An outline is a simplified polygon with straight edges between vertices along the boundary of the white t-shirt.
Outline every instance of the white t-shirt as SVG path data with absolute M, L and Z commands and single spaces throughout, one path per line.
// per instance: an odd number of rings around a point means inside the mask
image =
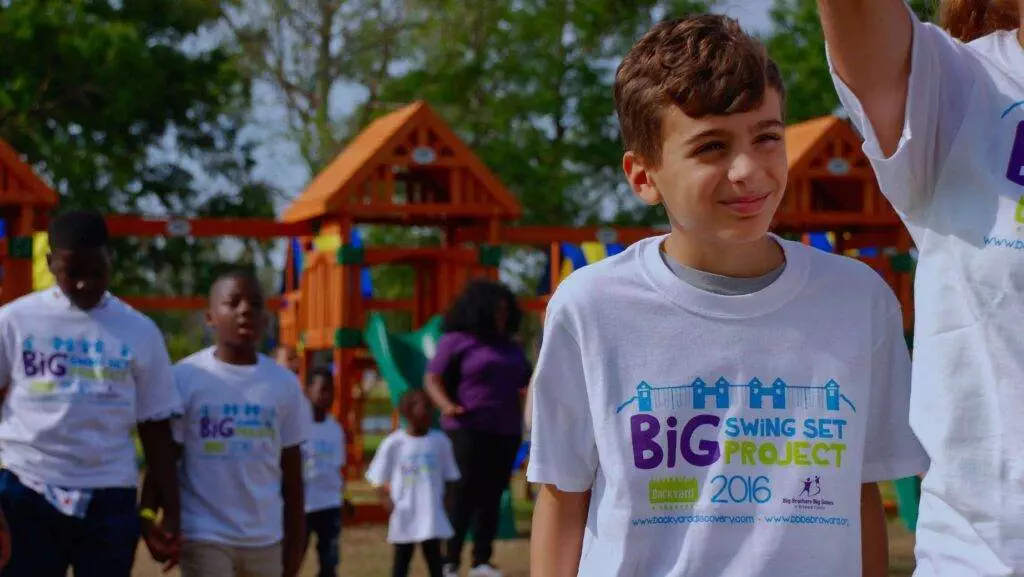
M 171 363 L 159 328 L 147 317 L 112 295 L 105 295 L 97 306 L 86 312 L 75 307 L 57 287 L 26 295 L 0 308 L 0 379 L 8 390 L 0 418 L 0 444 L 4 466 L 34 486 L 47 485 L 76 489 L 137 486 L 136 450 L 130 434 L 137 422 L 168 418 L 181 411 L 181 401 L 173 382 Z
M 184 538 L 192 541 L 209 542 L 238 547 L 262 547 L 280 542 L 283 537 L 283 511 L 281 456 L 283 449 L 301 445 L 308 437 L 310 407 L 294 374 L 263 355 L 259 355 L 257 365 L 231 365 L 217 359 L 212 346 L 194 354 L 174 366 L 175 378 L 184 401 L 185 415 L 174 423 L 175 440 L 183 445 L 183 458 L 179 468 L 181 495 L 181 524 Z
M 579 575 L 589 577 L 761 577 L 861 577 L 860 512 L 861 484 L 911 475 L 927 469 L 927 460 L 908 425 L 909 357 L 902 332 L 900 304 L 878 275 L 861 262 L 779 239 L 788 263 L 779 278 L 761 291 L 739 296 L 708 293 L 678 279 L 659 255 L 664 236 L 639 241 L 620 254 L 578 270 L 557 288 L 548 307 L 542 348 L 533 382 L 533 431 L 528 479 L 570 492 L 592 491 Z
M 345 436 L 342 428 L 330 414 L 321 422 L 312 421 L 309 440 L 303 445 L 305 481 L 305 511 L 310 512 L 339 507 L 342 503 L 343 477 L 341 469 L 346 463 L 345 446 Z
M 915 281 L 916 315 L 911 423 L 932 461 L 924 482 L 917 531 L 917 576 L 964 577 L 1024 576 L 1024 366 L 1024 186 L 1024 53 L 1014 32 L 999 32 L 964 46 L 939 29 L 915 20 L 909 93 L 904 131 L 896 154 L 886 159 L 856 97 L 834 76 L 843 103 L 866 140 L 864 148 L 878 176 L 881 188 L 906 222 L 920 252 Z
M 377 450 L 366 472 L 366 480 L 376 487 L 389 485 L 394 508 L 389 520 L 388 543 L 418 543 L 429 540 L 450 538 L 454 533 L 444 507 L 444 498 L 446 483 L 458 480 L 460 475 L 455 459 L 451 440 L 442 432 L 435 429 L 420 437 L 413 436 L 403 430 L 397 430 L 386 437 Z

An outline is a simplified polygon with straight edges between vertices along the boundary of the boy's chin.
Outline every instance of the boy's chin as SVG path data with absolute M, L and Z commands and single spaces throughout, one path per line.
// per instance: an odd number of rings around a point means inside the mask
M 240 336 L 236 336 L 225 340 L 225 344 L 234 349 L 239 350 L 256 349 L 258 344 L 259 339 L 255 337 Z
M 746 244 L 758 242 L 762 240 L 768 235 L 770 228 L 770 221 L 759 222 L 763 219 L 756 219 L 758 223 L 752 219 L 748 222 L 741 222 L 720 231 L 719 236 L 722 240 L 732 244 Z

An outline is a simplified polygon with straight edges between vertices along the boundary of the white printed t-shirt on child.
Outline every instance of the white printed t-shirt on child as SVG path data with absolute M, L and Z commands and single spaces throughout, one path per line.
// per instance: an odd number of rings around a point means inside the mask
M 153 321 L 109 293 L 89 312 L 76 308 L 57 287 L 24 296 L 0 308 L 0 373 L 8 392 L 0 417 L 0 449 L 3 453 L 3 465 L 17 475 L 25 485 L 40 493 L 66 515 L 85 516 L 92 489 L 137 486 L 136 449 L 130 433 L 137 422 L 165 419 L 181 412 L 181 401 L 173 382 L 170 360 L 161 333 Z
M 322 422 L 312 421 L 309 440 L 303 445 L 305 488 L 305 512 L 312 512 L 340 507 L 342 503 L 342 493 L 344 482 L 341 471 L 346 462 L 344 430 L 329 413 Z
M 250 548 L 274 545 L 283 539 L 283 516 L 281 454 L 283 449 L 301 445 L 308 437 L 308 425 L 311 420 L 309 404 L 295 375 L 261 354 L 256 365 L 231 365 L 216 358 L 211 346 L 175 364 L 175 378 L 184 402 L 185 415 L 174 423 L 175 440 L 183 445 L 183 462 L 179 469 L 181 492 L 181 521 L 183 537 L 189 541 Z
M 927 459 L 908 427 L 909 362 L 898 301 L 879 276 L 862 263 L 778 238 L 788 263 L 777 281 L 752 295 L 726 296 L 703 291 L 679 280 L 660 257 L 661 237 L 643 240 L 618 255 L 574 272 L 557 290 L 549 305 L 542 348 L 533 384 L 533 431 L 528 478 L 570 492 L 592 491 L 579 575 L 590 577 L 664 576 L 769 577 L 861 576 L 860 501 L 861 484 L 916 474 L 927 469 Z
M 398 429 L 386 437 L 379 447 L 366 473 L 366 480 L 376 487 L 389 485 L 394 508 L 389 520 L 388 542 L 396 544 L 419 543 L 435 539 L 449 539 L 454 533 L 444 507 L 444 498 L 446 483 L 458 480 L 461 476 L 455 461 L 453 446 L 446 434 L 437 430 L 430 430 L 426 435 L 418 437 Z
M 922 23 L 914 16 L 911 70 L 904 128 L 897 151 L 887 159 L 856 95 L 832 72 L 842 103 L 865 139 L 864 147 L 884 194 L 900 214 L 920 251 L 915 274 L 916 319 L 911 424 L 933 461 L 923 484 L 916 535 L 916 575 L 920 577 L 995 577 L 1024 575 L 1024 389 L 1024 339 L 1020 338 L 1024 315 L 1024 82 L 1024 53 L 1016 30 L 996 32 L 965 45 L 933 25 Z

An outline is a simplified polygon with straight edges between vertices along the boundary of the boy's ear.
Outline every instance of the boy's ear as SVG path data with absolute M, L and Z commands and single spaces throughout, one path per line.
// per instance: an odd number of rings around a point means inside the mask
M 213 328 L 214 325 L 211 313 L 208 309 L 204 313 L 204 321 L 207 327 Z
M 633 151 L 627 151 L 623 157 L 622 166 L 627 180 L 633 193 L 647 205 L 654 206 L 662 203 L 662 198 L 656 184 L 651 176 L 651 172 L 647 167 L 643 159 Z

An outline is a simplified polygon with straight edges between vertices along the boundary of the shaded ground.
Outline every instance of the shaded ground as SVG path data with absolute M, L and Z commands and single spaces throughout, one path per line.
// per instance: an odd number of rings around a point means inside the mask
M 393 555 L 391 546 L 386 543 L 386 526 L 357 526 L 344 528 L 342 536 L 342 560 L 339 575 L 343 577 L 389 577 Z M 898 519 L 892 519 L 889 524 L 891 577 L 910 577 L 913 571 L 913 537 Z M 529 577 L 529 538 L 497 542 L 495 549 L 495 563 L 505 572 L 507 577 Z M 532 511 L 529 502 L 525 497 L 525 482 L 519 477 L 513 481 L 514 499 L 517 525 L 522 535 L 528 535 Z M 144 547 L 140 547 L 135 569 L 132 577 L 158 577 L 162 575 L 159 568 L 151 560 Z M 356 481 L 349 484 L 347 492 L 354 501 L 367 501 L 375 498 L 371 489 L 362 482 Z M 300 577 L 315 577 L 317 569 L 315 555 L 311 548 Z M 410 577 L 428 577 L 424 562 L 418 552 Z M 893 498 L 891 484 L 882 484 L 883 494 L 886 498 Z M 179 571 L 174 570 L 166 577 L 180 577 Z M 471 545 L 467 545 L 467 557 Z
M 345 529 L 342 540 L 342 563 L 339 575 L 343 577 L 389 577 L 392 557 L 391 548 L 385 543 L 386 527 L 356 527 Z M 501 541 L 496 546 L 496 562 L 506 573 L 507 577 L 529 577 L 529 542 L 525 538 L 513 541 Z M 896 521 L 890 524 L 891 573 L 892 577 L 909 577 L 913 569 L 913 537 Z M 132 577 L 156 577 L 160 575 L 159 569 L 150 562 L 145 551 L 141 551 Z M 301 577 L 315 577 L 316 571 L 315 556 L 309 555 Z M 425 566 L 418 556 L 414 563 L 411 577 L 427 577 Z M 179 577 L 179 573 L 175 571 L 168 576 Z

